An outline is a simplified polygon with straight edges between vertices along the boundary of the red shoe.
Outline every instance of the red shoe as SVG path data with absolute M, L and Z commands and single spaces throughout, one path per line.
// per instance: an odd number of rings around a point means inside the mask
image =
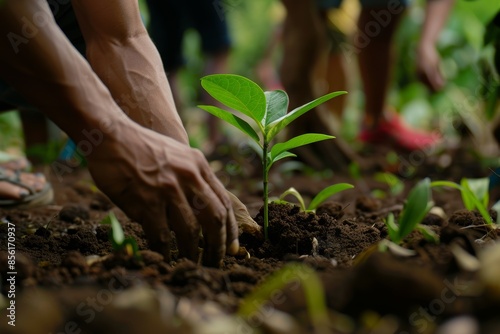
M 435 132 L 431 133 L 410 128 L 401 118 L 397 113 L 391 113 L 390 119 L 381 121 L 378 127 L 374 129 L 366 129 L 362 130 L 358 137 L 359 140 L 366 143 L 377 144 L 392 144 L 397 146 L 402 149 L 409 151 L 421 150 L 432 147 L 440 141 L 441 137 L 438 133 Z

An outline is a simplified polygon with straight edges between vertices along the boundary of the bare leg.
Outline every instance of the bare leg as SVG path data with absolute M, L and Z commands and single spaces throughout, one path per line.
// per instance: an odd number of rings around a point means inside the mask
M 330 53 L 328 60 L 327 76 L 326 78 L 328 85 L 328 92 L 341 91 L 347 90 L 348 84 L 346 64 L 345 64 L 343 56 L 339 53 Z M 347 101 L 347 95 L 342 95 L 340 96 L 328 101 L 326 104 L 329 110 L 340 119 L 345 108 Z
M 359 51 L 358 60 L 365 93 L 365 102 L 363 126 L 369 128 L 377 126 L 379 121 L 383 117 L 392 69 L 392 65 L 394 62 L 394 53 L 392 49 L 392 40 L 403 13 L 397 14 L 393 14 L 388 24 L 384 27 L 380 27 L 379 33 L 363 42 L 363 45 L 356 45 Z M 358 23 L 359 32 L 356 40 L 358 43 L 361 39 L 360 34 L 364 34 L 365 37 L 370 35 L 370 25 L 375 22 L 371 13 L 372 9 L 362 9 Z
M 315 0 L 305 0 L 301 1 L 289 0 L 282 0 L 287 10 L 287 15 L 283 27 L 283 40 L 284 56 L 280 70 L 280 74 L 283 85 L 290 97 L 290 109 L 294 108 L 304 104 L 323 94 L 327 93 L 325 85 L 326 80 L 328 53 L 328 41 L 325 21 L 322 18 L 316 6 Z M 341 145 L 338 139 L 317 143 L 297 150 L 299 157 L 312 167 L 319 169 L 329 168 L 338 169 L 344 168 L 351 159 L 350 153 L 345 152 L 346 145 Z M 307 132 L 320 133 L 330 133 L 329 129 L 321 118 L 318 109 L 307 113 L 298 121 L 291 124 L 289 131 L 289 136 L 296 136 Z

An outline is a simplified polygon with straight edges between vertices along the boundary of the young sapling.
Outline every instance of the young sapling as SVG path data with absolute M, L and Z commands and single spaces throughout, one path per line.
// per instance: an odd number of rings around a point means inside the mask
M 288 106 L 289 102 L 288 95 L 282 90 L 264 92 L 256 83 L 242 76 L 229 74 L 215 74 L 201 78 L 201 85 L 211 96 L 240 115 L 236 115 L 231 112 L 215 106 L 201 105 L 200 108 L 234 126 L 245 134 L 258 145 L 262 153 L 263 186 L 264 230 L 265 239 L 268 240 L 268 177 L 271 166 L 276 162 L 284 158 L 297 156 L 289 150 L 309 144 L 329 139 L 336 138 L 330 135 L 311 133 L 303 134 L 290 139 L 285 142 L 272 144 L 273 139 L 292 122 L 305 113 L 323 103 L 335 97 L 347 93 L 343 91 L 331 93 L 323 96 L 293 110 L 288 113 Z M 253 127 L 240 116 L 248 117 L 255 127 Z

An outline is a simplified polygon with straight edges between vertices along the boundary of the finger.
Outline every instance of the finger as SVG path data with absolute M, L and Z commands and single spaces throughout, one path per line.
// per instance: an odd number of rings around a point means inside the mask
M 179 188 L 176 195 L 177 201 L 173 201 L 172 205 L 169 206 L 167 218 L 170 225 L 176 236 L 177 245 L 179 252 L 179 257 L 185 257 L 197 263 L 198 261 L 198 248 L 200 232 L 200 227 L 192 208 L 183 192 Z
M 140 218 L 135 220 L 141 223 L 147 239 L 149 247 L 153 250 L 163 255 L 166 262 L 169 262 L 171 258 L 170 249 L 171 236 L 169 227 L 167 223 L 165 208 L 162 204 L 155 207 L 150 206 L 152 205 L 147 205 L 148 210 L 143 210 L 140 214 Z
M 238 224 L 236 219 L 236 215 L 234 213 L 234 208 L 231 206 L 229 209 L 226 224 L 226 253 L 232 255 L 236 255 L 239 249 L 238 230 Z
M 228 219 L 228 213 L 229 209 L 221 202 L 220 198 L 206 182 L 202 182 L 201 188 L 196 189 L 193 196 L 194 211 L 202 227 L 205 244 L 203 255 L 203 260 L 205 265 L 218 267 L 225 253 L 227 236 L 226 233 L 226 226 Z
M 234 195 L 227 191 L 211 170 L 206 162 L 206 168 L 201 168 L 202 176 L 220 200 L 226 209 L 227 217 L 226 223 L 224 227 L 226 235 L 225 237 L 226 243 L 226 249 L 229 254 L 235 254 L 239 251 L 238 230 L 238 225 L 235 213 L 235 209 L 232 204 L 239 203 L 238 208 L 245 207 Z
M 235 209 L 241 209 L 242 203 L 232 194 L 224 188 L 221 182 L 217 179 L 213 173 L 209 173 L 206 177 L 207 183 L 211 186 L 213 190 L 221 200 L 224 206 L 227 210 L 227 218 L 225 226 L 226 238 L 226 247 L 227 253 L 233 255 L 237 253 L 239 249 L 238 230 L 238 224 L 235 213 Z M 233 207 L 234 204 L 237 207 Z

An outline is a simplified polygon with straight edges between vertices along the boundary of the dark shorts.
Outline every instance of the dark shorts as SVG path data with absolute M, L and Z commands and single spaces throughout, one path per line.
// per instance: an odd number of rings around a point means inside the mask
M 85 43 L 70 1 L 66 0 L 52 0 L 48 2 L 57 23 L 62 30 L 71 42 L 82 55 L 85 56 Z M 35 110 L 37 109 L 23 98 L 17 91 L 2 80 L 0 80 L 0 111 L 12 110 L 12 109 Z
M 399 6 L 401 5 L 406 7 L 411 0 L 359 0 L 363 8 L 382 8 L 390 6 Z M 318 6 L 322 9 L 339 8 L 343 0 L 317 0 Z
M 221 0 L 147 0 L 150 14 L 150 21 L 149 32 L 161 56 L 166 71 L 176 70 L 184 64 L 184 60 L 182 52 L 182 43 L 184 34 L 187 29 L 193 28 L 199 33 L 201 42 L 202 51 L 206 54 L 214 54 L 228 49 L 231 43 L 225 15 L 226 8 L 224 7 L 225 1 Z

